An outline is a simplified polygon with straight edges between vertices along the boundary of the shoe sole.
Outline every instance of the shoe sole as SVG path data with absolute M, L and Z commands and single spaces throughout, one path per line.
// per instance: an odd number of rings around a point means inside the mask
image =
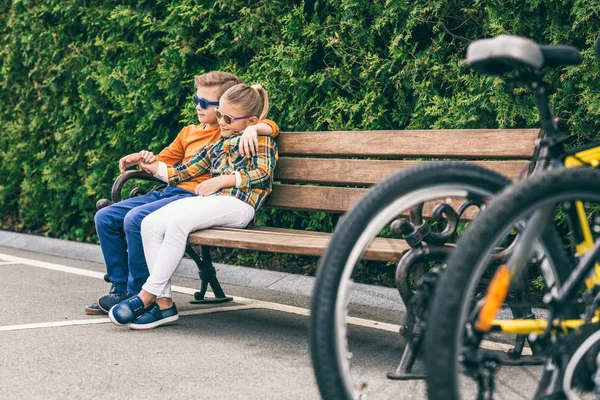
M 88 315 L 103 315 L 107 314 L 104 310 L 100 309 L 90 308 L 86 306 L 85 308 L 84 306 L 84 312 Z
M 144 324 L 135 324 L 133 323 L 129 324 L 129 328 L 133 330 L 148 330 L 153 329 L 160 326 L 172 323 L 178 320 L 179 319 L 179 315 L 177 314 L 172 316 L 161 319 L 152 323 Z
M 114 325 L 119 326 L 124 326 L 128 324 L 123 324 L 117 321 L 114 316 L 113 313 L 113 311 L 114 307 L 108 312 L 109 318 Z

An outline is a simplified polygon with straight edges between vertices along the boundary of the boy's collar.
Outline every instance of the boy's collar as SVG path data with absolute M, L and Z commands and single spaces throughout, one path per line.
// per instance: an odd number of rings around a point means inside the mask
M 234 138 L 242 135 L 243 133 L 243 131 L 233 131 L 233 133 L 228 137 L 223 139 L 225 139 L 226 140 Z

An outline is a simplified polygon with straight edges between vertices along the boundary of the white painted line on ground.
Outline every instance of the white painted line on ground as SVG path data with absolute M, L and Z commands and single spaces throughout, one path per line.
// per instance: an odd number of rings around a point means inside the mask
M 353 325 L 399 333 L 400 326 L 394 324 L 354 317 L 347 317 L 347 322 Z M 281 304 L 258 301 L 256 302 L 261 308 L 274 310 L 306 316 L 310 316 L 310 311 L 307 309 Z M 507 351 L 513 348 L 514 346 L 507 344 L 500 343 L 483 340 L 480 347 L 490 350 L 499 351 Z M 525 347 L 523 350 L 523 355 L 532 355 L 531 349 Z
M 7 260 L 13 262 L 57 271 L 70 273 L 72 274 L 103 279 L 105 274 L 103 273 L 77 268 L 51 263 L 30 259 L 23 258 L 4 254 L 0 254 L 0 259 Z
M 193 296 L 198 290 L 199 289 L 194 289 L 182 287 L 180 286 L 172 285 L 171 290 L 172 288 L 172 291 L 184 294 L 192 295 Z M 251 303 L 255 303 L 259 301 L 255 300 L 242 297 L 232 296 L 230 296 L 234 299 L 232 301 L 236 303 L 246 304 Z M 215 295 L 211 291 L 207 291 L 207 298 L 208 298 Z M 277 303 L 272 303 L 275 304 Z
M 0 259 L 9 260 L 8 262 L 16 264 L 23 264 L 51 270 L 83 276 L 91 277 L 100 279 L 104 279 L 104 273 L 86 270 L 84 269 L 72 267 L 25 258 L 8 255 L 4 254 L 0 254 Z M 173 285 L 172 290 L 179 293 L 192 295 L 198 290 Z M 240 297 L 234 297 L 234 302 L 239 303 L 247 303 L 253 300 Z M 206 294 L 213 295 L 209 290 Z
M 180 315 L 196 315 L 224 311 L 232 311 L 255 308 L 260 308 L 306 316 L 310 316 L 310 310 L 304 308 L 234 296 L 232 301 L 241 305 L 237 306 L 221 307 L 188 311 L 180 313 Z M 103 279 L 104 275 L 103 273 L 34 260 L 2 254 L 0 254 L 0 259 L 9 260 L 11 262 L 23 264 L 79 275 Z M 393 324 L 353 317 L 348 317 L 348 324 L 398 333 L 401 326 Z M 482 346 L 487 349 L 505 351 L 511 349 L 511 345 L 487 341 L 483 341 Z M 198 290 L 173 285 L 172 290 L 179 293 L 192 295 Z M 80 321 L 73 321 L 57 322 L 58 326 L 81 325 L 88 321 L 100 321 L 98 320 L 84 320 Z M 525 348 L 523 352 L 524 355 L 531 355 L 531 349 Z M 0 327 L 0 330 L 10 330 L 12 329 L 2 329 L 11 327 Z M 102 323 L 100 322 L 88 322 L 91 323 Z M 32 329 L 30 328 L 19 328 L 22 329 Z M 206 293 L 212 295 L 212 293 L 208 292 Z M 39 324 L 30 324 L 34 326 Z
M 10 261 L 6 262 L 1 262 L 0 260 L 0 266 L 7 265 L 15 265 L 19 264 L 18 262 L 14 262 Z
M 489 350 L 496 351 L 506 352 L 513 349 L 515 345 L 512 345 L 484 340 L 480 344 L 481 348 Z M 525 356 L 529 356 L 534 355 L 529 347 L 524 347 L 522 353 Z
M 383 330 L 398 333 L 401 326 L 398 325 L 370 320 L 354 317 L 347 317 L 347 322 L 350 324 L 365 327 Z M 304 308 L 269 302 L 257 301 L 261 308 L 285 312 L 306 316 L 310 316 L 310 310 Z
M 0 331 L 10 331 L 30 329 L 47 328 L 53 327 L 74 326 L 79 325 L 98 324 L 110 322 L 109 318 L 104 318 L 100 319 L 88 319 L 84 320 L 62 321 L 48 322 L 42 323 L 28 324 L 18 325 L 4 326 L 0 326 Z
M 4 326 L 0 326 L 0 332 L 5 331 L 10 331 L 58 327 L 75 326 L 110 323 L 110 319 L 106 317 L 101 318 L 92 318 L 83 320 L 63 321 L 16 325 Z M 179 313 L 180 316 L 186 316 L 235 311 L 247 309 L 258 308 L 252 304 L 244 304 L 240 305 L 225 307 L 219 307 L 208 309 L 191 310 L 185 311 Z

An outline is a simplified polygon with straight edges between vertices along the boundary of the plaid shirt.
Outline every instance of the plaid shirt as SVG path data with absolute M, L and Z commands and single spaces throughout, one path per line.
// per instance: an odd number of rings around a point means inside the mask
M 235 197 L 258 209 L 272 190 L 274 168 L 278 159 L 278 149 L 274 140 L 267 136 L 258 136 L 259 149 L 256 156 L 247 159 L 239 154 L 239 147 L 240 135 L 234 135 L 228 138 L 221 138 L 210 145 L 203 148 L 187 161 L 174 167 L 168 167 L 168 184 L 173 186 L 209 171 L 212 177 L 224 175 L 240 174 L 241 179 L 237 187 L 231 187 L 220 190 L 215 194 Z

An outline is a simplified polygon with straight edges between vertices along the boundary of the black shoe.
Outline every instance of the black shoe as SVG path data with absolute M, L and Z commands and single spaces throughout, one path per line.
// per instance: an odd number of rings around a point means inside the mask
M 127 299 L 133 296 L 133 294 L 128 292 L 118 292 L 115 285 L 112 285 L 111 289 L 109 293 L 100 297 L 97 302 L 98 306 L 103 312 L 108 313 L 111 308 L 122 301 Z
M 94 302 L 93 304 L 85 306 L 84 308 L 84 312 L 89 315 L 102 315 L 106 314 L 99 306 L 97 302 Z

